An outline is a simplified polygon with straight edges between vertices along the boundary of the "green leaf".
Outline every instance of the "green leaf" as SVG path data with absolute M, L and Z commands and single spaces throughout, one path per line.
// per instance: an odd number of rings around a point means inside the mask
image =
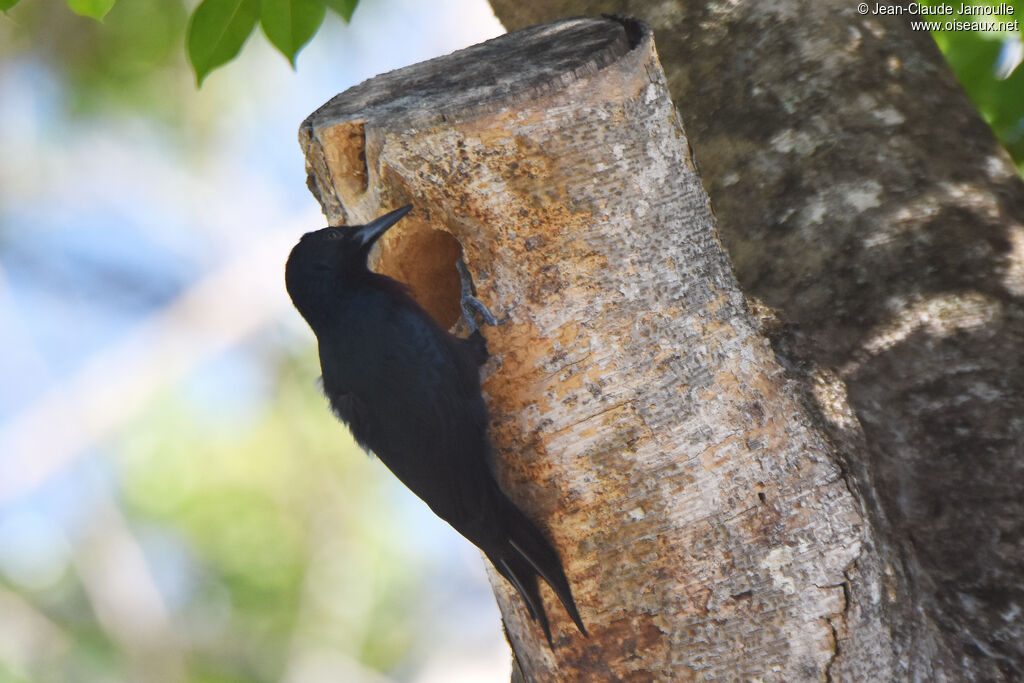
M 323 0 L 263 0 L 261 23 L 266 36 L 290 62 L 294 69 L 296 54 L 315 34 L 324 20 L 326 9 Z
M 260 15 L 261 4 L 259 0 L 204 0 L 196 9 L 191 18 L 187 31 L 187 49 L 199 86 L 212 70 L 232 60 L 237 54 L 255 27 Z
M 350 21 L 359 0 L 323 0 L 324 4 L 342 17 L 346 23 Z
M 105 15 L 110 11 L 117 0 L 67 0 L 68 7 L 75 13 L 98 20 L 102 20 Z
M 5 12 L 13 7 L 20 0 L 0 0 L 0 11 Z

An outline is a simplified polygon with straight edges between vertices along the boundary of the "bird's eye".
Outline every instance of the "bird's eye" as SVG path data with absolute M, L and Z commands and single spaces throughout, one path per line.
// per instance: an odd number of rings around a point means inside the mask
M 325 239 L 330 240 L 334 240 L 341 239 L 342 236 L 340 231 L 335 229 L 330 229 L 325 234 Z

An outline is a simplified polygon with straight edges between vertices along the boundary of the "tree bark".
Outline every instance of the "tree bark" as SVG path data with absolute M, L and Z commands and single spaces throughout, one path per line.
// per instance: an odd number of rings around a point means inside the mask
M 507 584 L 491 575 L 510 640 L 527 680 L 677 680 L 739 677 L 781 681 L 830 679 L 840 670 L 852 680 L 891 680 L 911 673 L 923 679 L 949 666 L 933 624 L 916 613 L 895 544 L 878 538 L 842 466 L 863 457 L 865 447 L 841 383 L 829 372 L 783 370 L 733 278 L 647 27 L 631 20 L 569 20 L 512 34 L 451 55 L 376 77 L 336 97 L 309 118 L 299 132 L 310 172 L 309 183 L 332 224 L 365 222 L 385 208 L 411 202 L 417 207 L 381 244 L 380 269 L 402 279 L 444 325 L 455 322 L 458 292 L 452 260 L 462 252 L 483 300 L 505 324 L 485 330 L 492 355 L 485 382 L 503 487 L 546 530 L 560 551 L 591 638 L 578 635 L 549 592 L 545 592 L 557 642 L 552 651 Z
M 876 536 L 910 593 L 900 595 L 913 619 L 898 656 L 909 677 L 967 680 L 1020 680 L 1024 675 L 1024 311 L 1024 185 L 1010 159 L 965 96 L 927 33 L 910 29 L 911 16 L 859 15 L 851 2 L 713 2 L 709 1 L 491 0 L 497 15 L 509 30 L 566 16 L 615 12 L 632 14 L 652 24 L 668 79 L 718 218 L 721 234 L 745 292 L 770 304 L 784 321 L 771 335 L 777 352 L 833 369 L 848 387 L 851 406 L 866 435 L 865 449 L 850 448 L 847 466 L 863 494 Z M 858 680 L 848 671 L 842 643 L 833 671 L 840 680 Z M 844 425 L 826 421 L 838 442 L 846 439 Z M 934 631 L 938 625 L 938 643 L 920 637 Z

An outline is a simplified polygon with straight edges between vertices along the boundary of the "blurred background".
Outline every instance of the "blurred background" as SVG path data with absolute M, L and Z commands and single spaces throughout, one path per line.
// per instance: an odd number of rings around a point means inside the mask
M 198 91 L 184 53 L 184 27 L 198 0 L 120 0 L 102 22 L 73 14 L 64 0 L 22 0 L 0 20 L 0 681 L 286 681 L 294 683 L 329 681 L 508 681 L 510 664 L 480 555 L 355 446 L 331 415 L 314 381 L 319 373 L 313 336 L 291 306 L 283 287 L 283 261 L 300 234 L 325 225 L 318 205 L 308 192 L 296 132 L 301 121 L 330 97 L 375 74 L 452 51 L 504 32 L 484 0 L 361 0 L 349 25 L 332 12 L 293 68 L 261 35 L 253 35 L 237 59 L 212 73 Z M 963 33 L 935 35 L 980 109 L 1019 162 L 1024 158 L 1024 80 L 1020 37 Z
M 23 0 L 0 19 L 0 681 L 508 681 L 509 656 L 480 555 L 358 448 L 331 415 L 315 381 L 320 373 L 312 334 L 292 307 L 284 289 L 283 268 L 289 249 L 302 233 L 326 224 L 308 189 L 296 131 L 304 118 L 335 94 L 375 74 L 465 47 L 504 32 L 484 0 L 364 0 L 348 25 L 332 12 L 293 68 L 261 35 L 253 35 L 237 59 L 211 74 L 198 91 L 183 48 L 185 24 L 197 1 L 121 0 L 101 23 L 72 13 L 64 0 Z

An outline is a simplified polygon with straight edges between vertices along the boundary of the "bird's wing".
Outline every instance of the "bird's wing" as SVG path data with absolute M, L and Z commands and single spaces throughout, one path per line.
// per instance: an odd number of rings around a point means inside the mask
M 390 335 L 403 339 L 404 343 L 379 349 L 380 379 L 385 391 L 375 393 L 388 399 L 378 408 L 389 418 L 376 442 L 370 445 L 382 461 L 415 493 L 427 502 L 436 513 L 473 540 L 465 525 L 481 522 L 492 514 L 490 498 L 492 494 L 491 450 L 487 432 L 487 411 L 480 392 L 479 369 L 473 348 L 440 328 L 419 309 L 408 308 L 397 312 L 389 322 L 392 326 Z
M 370 301 L 362 309 L 364 314 L 328 331 L 320 346 L 325 391 L 338 417 L 348 425 L 361 445 L 376 454 L 410 489 L 433 506 L 440 500 L 465 501 L 470 488 L 476 488 L 482 471 L 489 475 L 490 448 L 486 433 L 486 409 L 481 397 L 475 348 L 449 335 L 410 300 L 398 306 L 392 297 L 386 306 Z

